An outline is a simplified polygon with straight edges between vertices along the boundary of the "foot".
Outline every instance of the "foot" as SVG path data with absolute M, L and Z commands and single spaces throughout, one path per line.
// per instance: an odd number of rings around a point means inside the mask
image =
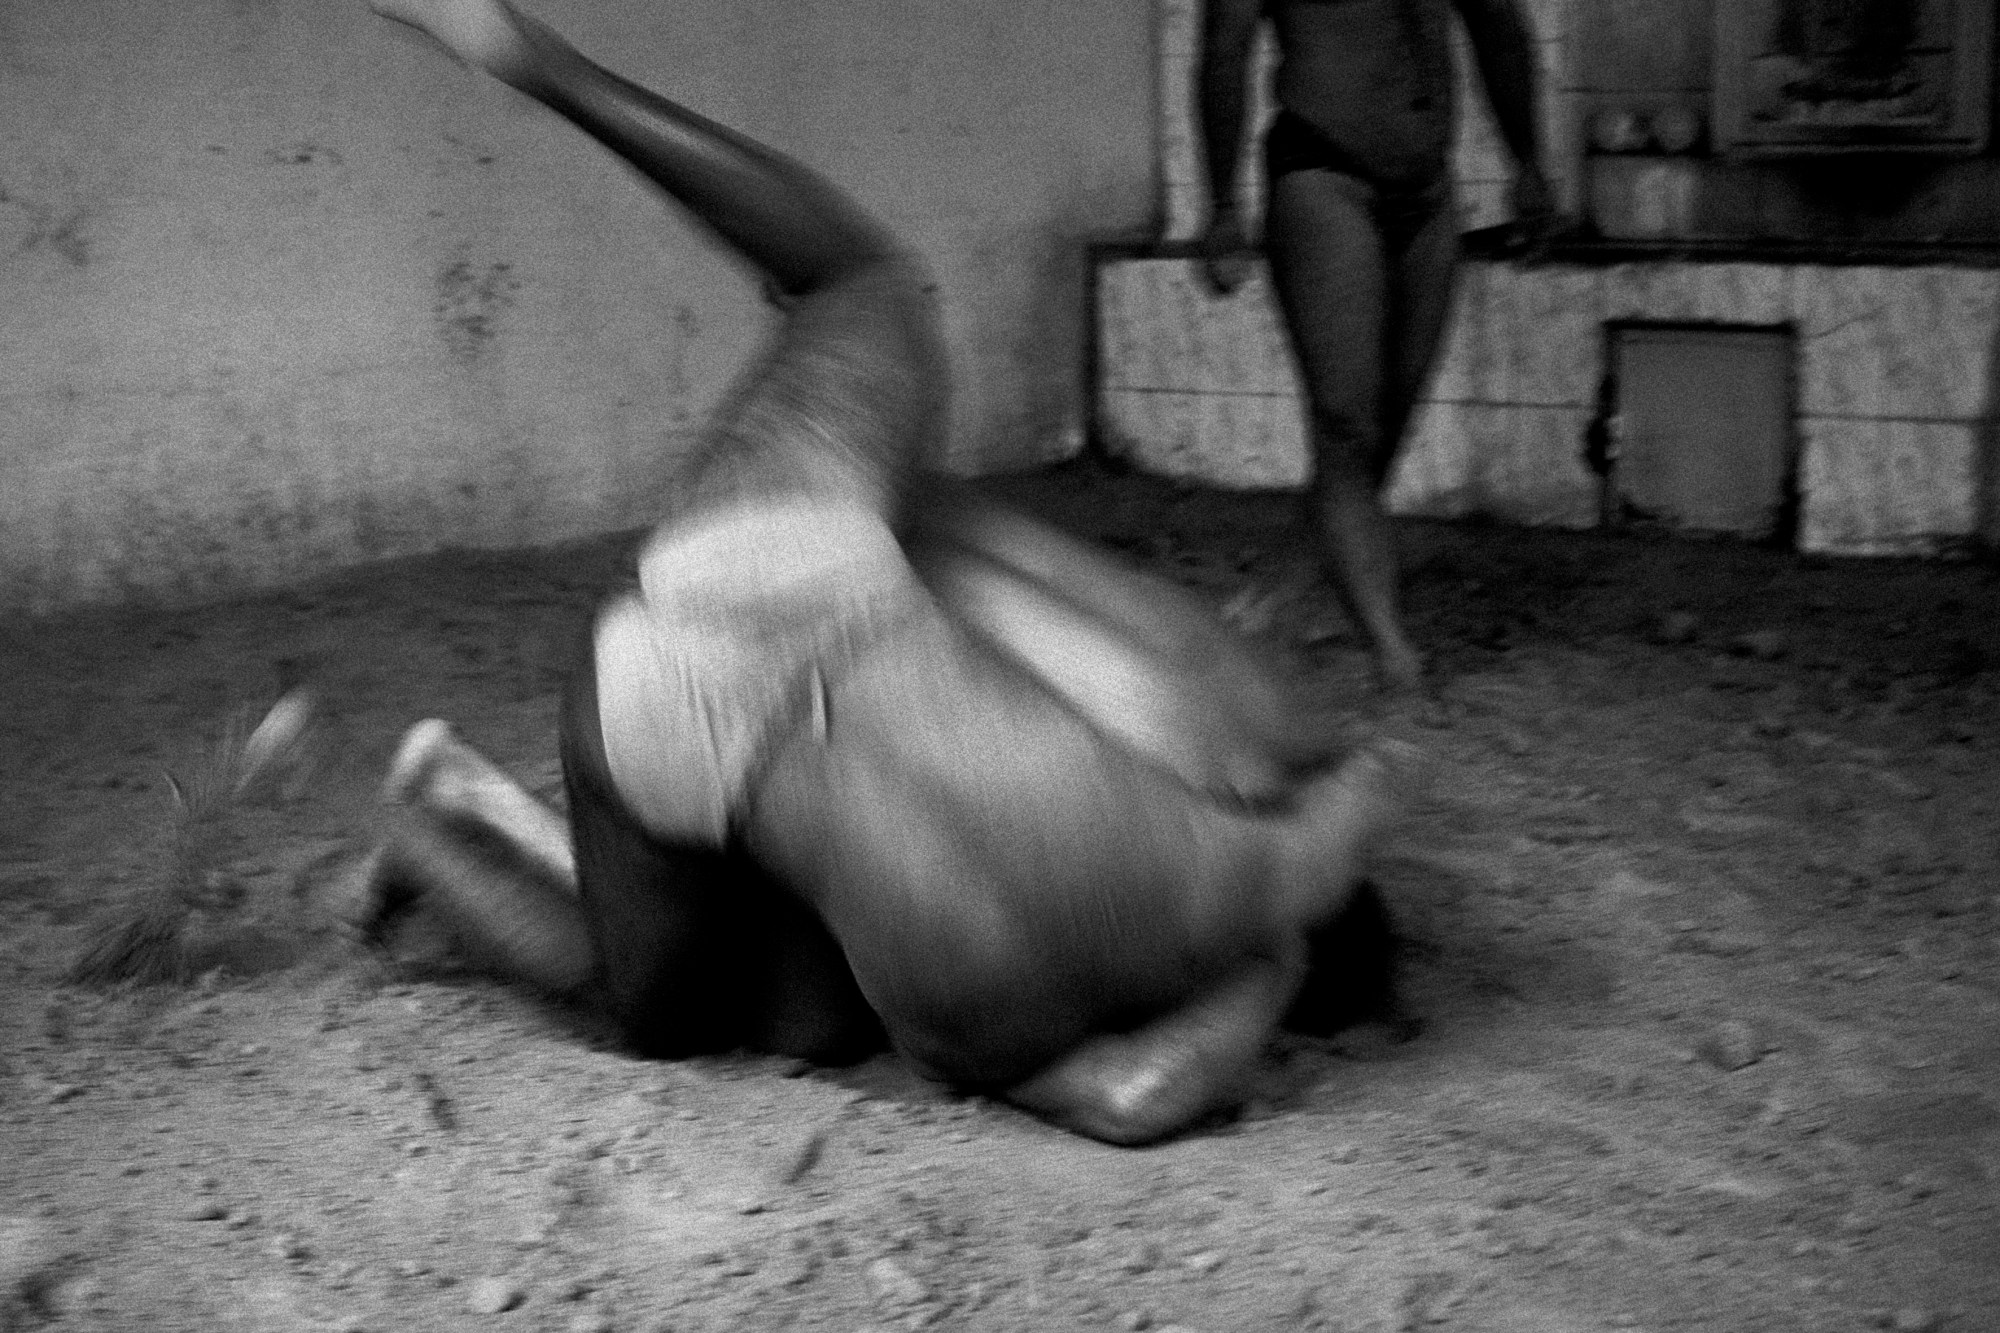
M 462 779 L 455 781 L 456 758 L 464 747 L 449 724 L 439 719 L 427 719 L 414 725 L 406 732 L 393 757 L 381 791 L 383 803 L 451 806 L 464 784 Z
M 458 59 L 512 84 L 527 74 L 533 57 L 520 16 L 503 0 L 370 0 L 370 8 L 377 14 L 415 28 L 431 37 Z
M 568 826 L 560 815 L 532 795 L 508 773 L 460 738 L 448 723 L 429 718 L 410 727 L 398 748 L 380 793 L 386 805 L 408 807 L 451 820 L 481 825 L 552 875 L 557 883 L 574 886 L 576 873 Z

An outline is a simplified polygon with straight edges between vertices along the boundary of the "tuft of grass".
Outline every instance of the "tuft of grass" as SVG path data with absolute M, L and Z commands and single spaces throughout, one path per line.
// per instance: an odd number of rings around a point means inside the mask
M 166 773 L 171 799 L 166 863 L 160 876 L 126 912 L 95 928 L 69 972 L 70 981 L 94 986 L 126 982 L 179 984 L 190 980 L 192 961 L 185 937 L 192 914 L 232 906 L 237 894 L 222 869 L 230 816 L 237 808 L 266 798 L 303 765 L 315 704 L 310 690 L 298 687 L 285 695 L 252 727 L 245 712 L 230 718 L 221 737 L 202 755 L 185 782 L 173 772 Z

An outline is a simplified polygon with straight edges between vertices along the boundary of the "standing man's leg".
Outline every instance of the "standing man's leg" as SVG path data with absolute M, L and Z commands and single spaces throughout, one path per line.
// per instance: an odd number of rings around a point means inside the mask
M 1385 489 L 1415 408 L 1429 380 L 1449 321 L 1460 248 L 1457 214 L 1447 177 L 1422 198 L 1409 201 L 1391 243 L 1388 266 L 1390 280 L 1388 353 L 1389 367 L 1385 388 L 1383 440 L 1377 486 Z
M 1415 690 L 1421 683 L 1423 661 L 1402 626 L 1392 532 L 1378 494 L 1396 443 L 1387 433 L 1392 367 L 1388 344 L 1397 285 L 1372 213 L 1373 186 L 1332 170 L 1294 170 L 1272 181 L 1265 239 L 1274 286 L 1287 324 L 1308 401 L 1314 472 L 1307 499 L 1309 536 L 1348 612 L 1372 641 L 1382 682 L 1392 690 Z

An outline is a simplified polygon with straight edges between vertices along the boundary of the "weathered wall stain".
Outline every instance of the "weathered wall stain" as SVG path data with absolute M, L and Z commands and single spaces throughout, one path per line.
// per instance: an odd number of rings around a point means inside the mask
M 264 151 L 265 160 L 275 165 L 322 165 L 338 168 L 346 163 L 344 157 L 337 151 L 308 140 L 301 140 L 275 146 Z
M 303 0 L 84 0 L 16 7 L 0 3 L 0 446 L 0 612 L 210 595 L 307 579 L 346 562 L 438 549 L 566 540 L 651 518 L 771 323 L 738 269 L 681 216 L 541 110 L 462 75 L 358 6 Z M 1091 233 L 1143 226 L 1152 200 L 1150 4 L 1020 0 L 996 26 L 976 0 L 850 0 L 816 9 L 787 0 L 688 0 L 668 23 L 644 0 L 605 0 L 558 16 L 591 51 L 828 173 L 923 252 L 945 284 L 957 404 L 942 460 L 958 470 L 1014 466 L 1047 456 L 1077 382 L 1070 278 L 1035 239 L 1077 180 L 1101 183 Z M 978 236 L 1006 242 L 974 260 Z
M 84 233 L 84 227 L 90 217 L 90 209 L 82 206 L 61 206 L 20 196 L 0 182 L 0 209 L 14 209 L 20 214 L 26 225 L 25 233 L 15 246 L 15 253 L 25 254 L 43 247 L 77 268 L 86 267 L 91 261 L 90 240 Z
M 469 142 L 459 134 L 446 133 L 440 136 L 442 141 L 464 154 L 467 159 L 479 166 L 490 166 L 497 161 L 497 153 L 487 146 Z
M 452 357 L 464 364 L 476 363 L 499 333 L 499 316 L 513 304 L 513 295 L 522 285 L 513 275 L 511 263 L 495 262 L 481 265 L 462 258 L 447 263 L 437 274 L 433 314 Z

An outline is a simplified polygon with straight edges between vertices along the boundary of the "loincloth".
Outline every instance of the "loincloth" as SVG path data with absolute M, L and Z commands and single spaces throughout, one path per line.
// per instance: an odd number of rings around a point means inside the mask
M 1290 110 L 1281 109 L 1272 121 L 1262 144 L 1267 182 L 1274 183 L 1289 172 L 1323 169 L 1347 177 L 1367 188 L 1366 205 L 1392 251 L 1403 247 L 1452 204 L 1450 172 L 1442 159 L 1430 170 L 1407 177 L 1391 177 L 1368 166 L 1360 157 Z
M 774 749 L 805 726 L 824 725 L 827 690 L 857 658 L 895 628 L 933 605 L 888 527 L 869 509 L 794 500 L 715 513 L 655 535 L 640 554 L 640 591 L 614 599 L 600 615 L 594 635 L 600 728 L 612 782 L 632 813 L 656 838 L 719 847 Z

